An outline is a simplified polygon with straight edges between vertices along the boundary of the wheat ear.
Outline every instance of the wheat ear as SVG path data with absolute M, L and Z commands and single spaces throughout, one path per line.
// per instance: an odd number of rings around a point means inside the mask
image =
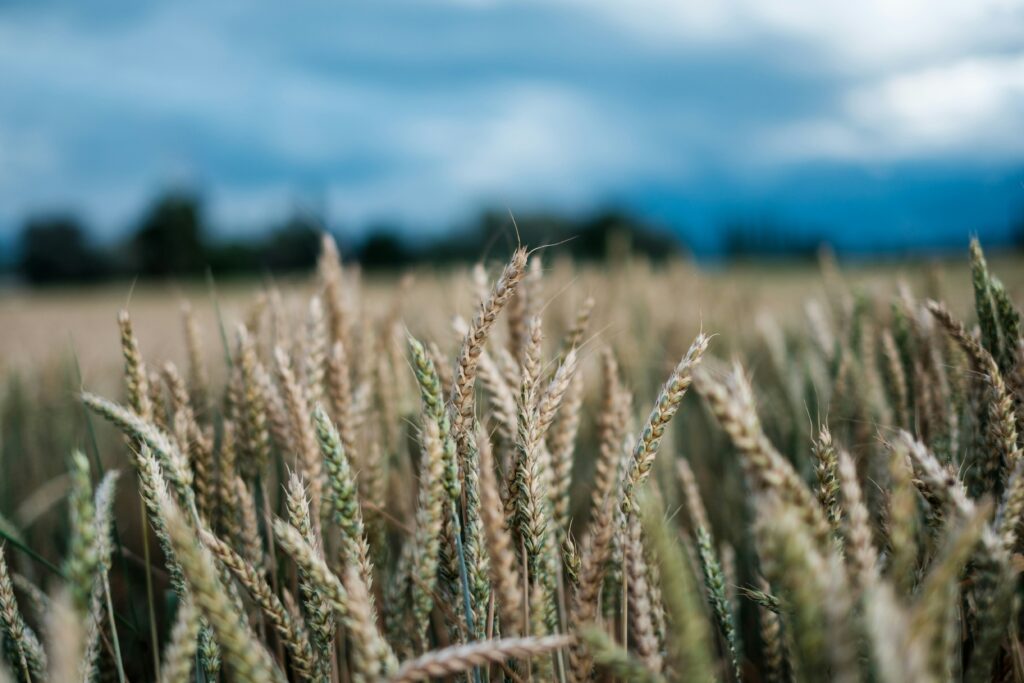
M 651 471 L 665 428 L 677 411 L 682 400 L 693 379 L 693 371 L 699 364 L 710 342 L 710 337 L 701 332 L 697 336 L 664 385 L 633 451 L 633 457 L 624 479 L 621 506 L 623 512 L 628 514 L 634 507 L 635 491 L 645 482 Z
M 515 560 L 516 555 L 505 521 L 496 472 L 489 440 L 485 433 L 478 431 L 477 439 L 481 471 L 480 475 L 481 511 L 488 551 L 490 558 L 491 576 L 495 586 L 495 597 L 502 633 L 509 635 L 520 634 L 524 632 L 521 581 Z
M 434 595 L 441 541 L 444 528 L 447 497 L 445 489 L 445 472 L 447 465 L 440 428 L 437 418 L 437 407 L 431 407 L 431 403 L 440 400 L 435 390 L 428 389 L 423 392 L 424 403 L 423 416 L 421 427 L 422 459 L 416 518 L 416 536 L 409 542 L 414 543 L 412 573 L 416 580 L 411 581 L 411 602 L 413 621 L 413 641 L 420 641 L 428 628 L 430 614 L 434 606 Z M 434 364 L 421 343 L 410 337 L 408 342 L 412 361 L 417 377 L 422 377 L 428 386 L 436 387 L 436 372 Z
M 564 648 L 572 642 L 572 638 L 566 634 L 540 637 L 512 638 L 486 641 L 464 645 L 458 645 L 432 652 L 413 660 L 405 662 L 393 676 L 388 679 L 389 683 L 411 683 L 432 678 L 446 678 L 484 665 L 502 662 L 507 659 L 515 659 L 526 660 L 546 655 L 554 651 Z
M 681 672 L 696 681 L 714 680 L 714 665 L 712 661 L 713 642 L 701 602 L 697 580 L 680 544 L 676 540 L 665 520 L 662 508 L 651 495 L 642 499 L 639 512 L 643 528 L 649 540 L 654 555 L 659 563 L 663 597 L 670 626 L 666 632 L 666 650 L 667 664 L 672 671 Z
M 28 683 L 34 678 L 39 679 L 44 677 L 48 664 L 43 650 L 37 641 L 29 635 L 30 631 L 18 607 L 6 560 L 6 544 L 0 546 L 0 615 L 9 646 L 5 651 L 9 662 L 22 678 L 24 683 Z
M 341 566 L 357 565 L 368 590 L 372 596 L 373 572 L 358 495 L 358 485 L 348 457 L 345 451 L 338 432 L 322 407 L 316 406 L 313 417 L 317 440 L 324 459 L 328 486 L 330 490 L 329 502 L 333 522 L 341 529 Z M 371 600 L 371 612 L 376 613 Z
M 296 377 L 292 367 L 291 360 L 282 347 L 276 347 L 275 352 L 275 368 L 280 386 L 282 390 L 290 424 L 291 442 L 297 450 L 296 456 L 300 470 L 309 487 L 309 493 L 313 510 L 321 510 L 323 483 L 321 457 L 306 398 L 306 393 Z M 319 530 L 319 515 L 313 519 L 314 532 Z
M 313 655 L 308 638 L 303 625 L 294 621 L 268 583 L 255 569 L 225 543 L 206 530 L 201 530 L 199 536 L 212 554 L 228 568 L 248 591 L 256 603 L 268 618 L 291 654 L 296 673 L 303 678 L 312 678 L 314 666 Z
M 377 631 L 376 620 L 370 616 L 368 592 L 356 598 L 367 602 L 354 605 L 346 587 L 306 541 L 298 531 L 282 520 L 276 519 L 273 524 L 274 532 L 282 547 L 318 588 L 331 608 L 338 614 L 350 635 L 359 639 L 354 643 L 353 664 L 355 672 L 362 676 L 373 677 L 388 669 L 392 653 Z
M 170 640 L 164 649 L 160 683 L 189 683 L 191 679 L 191 674 L 195 659 L 201 623 L 199 611 L 190 596 L 179 604 Z
M 773 491 L 782 499 L 791 502 L 794 510 L 799 510 L 815 539 L 826 550 L 831 544 L 831 530 L 821 506 L 788 461 L 776 450 L 764 433 L 753 402 L 753 392 L 741 369 L 737 366 L 728 378 L 729 386 L 715 380 L 707 373 L 697 372 L 694 385 L 706 400 L 711 410 L 735 447 L 743 457 L 743 463 L 750 485 L 757 491 Z
M 201 544 L 180 510 L 169 498 L 164 497 L 160 502 L 171 544 L 180 563 L 196 603 L 213 628 L 227 664 L 237 680 L 247 683 L 283 683 L 285 677 L 275 666 L 269 654 L 251 631 L 239 613 L 219 577 L 214 560 L 209 551 Z
M 739 659 L 740 655 L 739 638 L 733 615 L 733 608 L 726 590 L 727 582 L 711 533 L 710 523 L 693 473 L 687 461 L 680 459 L 677 463 L 677 473 L 684 492 L 685 502 L 690 515 L 700 568 L 702 572 L 706 594 L 718 627 L 724 639 L 729 652 L 730 662 L 736 681 L 741 680 Z
M 326 600 L 315 584 L 301 567 L 298 573 L 299 586 L 306 611 L 312 645 L 315 649 L 317 677 L 322 681 L 330 679 L 335 625 L 332 612 Z M 300 535 L 313 550 L 317 557 L 323 558 L 321 539 L 313 534 L 310 507 L 304 483 L 296 473 L 292 472 L 289 476 L 285 499 L 290 525 L 298 531 Z
M 593 654 L 594 660 L 598 668 L 618 679 L 639 683 L 664 683 L 665 679 L 660 673 L 651 670 L 647 664 L 616 643 L 610 636 L 598 627 L 590 627 L 583 632 L 582 636 L 588 648 Z
M 50 655 L 47 682 L 52 683 L 80 683 L 82 675 L 81 665 L 85 644 L 85 630 L 80 611 L 74 606 L 74 599 L 67 587 L 62 587 L 51 599 L 49 612 L 46 619 L 45 630 L 47 641 L 47 650 Z

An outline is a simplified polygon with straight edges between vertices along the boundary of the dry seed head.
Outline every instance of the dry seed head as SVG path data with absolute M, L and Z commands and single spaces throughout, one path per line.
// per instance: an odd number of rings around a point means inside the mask
M 802 672 L 812 680 L 822 680 L 830 676 L 846 676 L 853 665 L 846 611 L 849 607 L 848 591 L 838 559 L 833 555 L 824 555 L 817 542 L 809 533 L 801 512 L 779 498 L 768 495 L 759 499 L 758 530 L 765 571 L 772 584 L 779 586 L 787 611 L 790 615 L 797 657 Z
M 332 343 L 341 342 L 346 345 L 350 342 L 348 331 L 349 317 L 343 289 L 344 285 L 341 259 L 336 243 L 331 235 L 324 233 L 321 240 L 321 252 L 318 262 L 318 271 L 323 287 L 323 294 Z
M 915 475 L 927 488 L 928 494 L 934 497 L 934 502 L 944 508 L 943 513 L 964 520 L 971 519 L 976 513 L 977 506 L 969 496 L 963 484 L 955 475 L 940 464 L 935 455 L 909 433 L 902 431 L 897 436 L 897 445 L 909 453 Z M 981 550 L 987 563 L 993 563 L 1000 566 L 1005 565 L 1007 558 L 1000 542 L 991 528 L 986 524 L 981 531 Z
M 875 584 L 877 580 L 877 552 L 873 543 L 869 514 L 864 501 L 855 465 L 847 452 L 840 450 L 838 454 L 838 470 L 840 488 L 847 517 L 846 524 L 847 550 L 851 564 L 850 578 L 856 589 L 863 590 Z
M 1007 484 L 1002 503 L 999 509 L 995 524 L 1003 543 L 1004 548 L 1011 553 L 1015 551 L 1019 537 L 1019 529 L 1024 512 L 1024 461 L 1018 461 L 1011 474 Z
M 511 659 L 528 660 L 548 655 L 571 644 L 573 640 L 569 635 L 555 635 L 543 637 L 508 638 L 454 646 L 432 652 L 413 660 L 405 662 L 389 680 L 389 683 L 409 683 L 430 679 L 442 679 L 479 667 Z
M 568 350 L 579 348 L 582 342 L 590 321 L 596 301 L 594 297 L 588 295 L 577 313 L 577 316 L 572 326 L 568 331 L 563 341 L 563 354 L 568 352 Z
M 648 570 L 645 558 L 640 521 L 636 515 L 632 515 L 628 518 L 625 542 L 625 571 L 627 578 L 625 582 L 628 588 L 628 610 L 631 644 L 648 670 L 657 673 L 661 672 L 663 665 L 660 642 L 655 629 L 652 615 L 654 608 L 650 600 L 651 592 L 648 582 Z
M 125 361 L 125 380 L 130 404 L 136 413 L 144 419 L 150 419 L 153 415 L 152 408 L 149 397 L 149 384 L 146 369 L 138 343 L 133 330 L 130 316 L 127 310 L 122 309 L 118 314 L 118 323 L 120 328 L 122 353 Z
M 781 619 L 777 609 L 773 610 L 758 603 L 758 613 L 761 639 L 764 650 L 763 657 L 764 661 L 765 677 L 766 681 L 778 681 L 783 680 L 783 665 L 785 654 L 785 646 L 783 642 Z M 770 587 L 763 578 L 759 576 L 759 592 L 763 595 L 770 597 Z
M 568 615 L 571 630 L 576 632 L 595 621 L 599 605 L 599 596 L 605 580 L 605 575 L 612 548 L 612 540 L 617 528 L 613 523 L 615 506 L 614 500 L 609 496 L 602 501 L 600 506 L 594 511 L 581 559 L 578 587 L 573 596 L 572 605 Z M 570 672 L 573 680 L 579 683 L 589 680 L 592 666 L 592 660 L 587 650 L 576 643 L 569 651 Z
M 314 585 L 333 611 L 338 614 L 347 625 L 350 619 L 348 594 L 340 579 L 329 569 L 323 559 L 319 557 L 313 547 L 304 539 L 298 531 L 282 520 L 276 518 L 273 523 L 275 537 L 286 553 L 292 557 L 299 569 L 307 575 L 310 582 Z
M 957 593 L 955 589 L 961 578 L 964 568 L 985 530 L 989 511 L 987 505 L 974 509 L 969 518 L 954 523 L 945 540 L 940 554 L 931 565 L 919 589 L 908 618 L 907 632 L 912 642 L 927 653 L 944 659 L 949 653 L 944 649 L 936 650 L 933 643 L 944 637 L 950 613 L 956 608 Z
M 517 432 L 518 408 L 514 391 L 509 385 L 491 356 L 484 349 L 479 358 L 479 368 L 481 381 L 490 399 L 489 404 L 491 417 L 496 423 L 502 440 L 506 443 L 514 442 Z
M 74 600 L 67 589 L 61 589 L 52 597 L 46 623 L 47 651 L 50 656 L 47 680 L 53 683 L 79 683 L 81 675 L 80 665 L 85 646 L 85 631 L 82 616 L 74 606 Z
M 423 455 L 420 470 L 420 485 L 416 518 L 416 534 L 409 542 L 414 544 L 412 573 L 418 579 L 411 582 L 414 638 L 423 637 L 429 624 L 430 614 L 434 606 L 434 596 L 441 539 L 444 527 L 447 496 L 445 489 L 445 457 L 438 424 L 430 413 L 430 408 L 425 408 L 421 431 L 421 439 Z
M 269 654 L 246 625 L 241 621 L 226 588 L 220 580 L 214 561 L 208 550 L 200 543 L 181 512 L 168 497 L 162 497 L 161 504 L 172 546 L 181 564 L 197 605 L 211 624 L 226 661 L 237 680 L 247 683 L 283 683 L 283 676 L 273 663 Z
M 314 509 L 320 510 L 323 486 L 321 458 L 306 398 L 306 393 L 299 384 L 291 365 L 291 360 L 282 347 L 276 347 L 275 352 L 276 371 L 288 411 L 290 425 L 291 445 L 297 450 L 295 454 L 305 480 L 309 482 L 311 499 Z
M 240 509 L 235 482 L 237 474 L 236 464 L 235 433 L 235 426 L 231 420 L 225 419 L 222 425 L 222 431 L 220 447 L 218 453 L 217 499 L 219 503 L 216 518 L 218 529 L 223 530 L 228 537 L 237 540 L 241 537 L 241 530 L 238 524 Z
M 581 373 L 573 373 L 558 419 L 548 434 L 548 449 L 551 455 L 552 476 L 550 493 L 556 527 L 563 537 L 568 528 L 569 520 L 570 490 L 577 434 L 580 426 L 584 387 Z
M 326 599 L 304 569 L 300 568 L 298 573 L 299 584 L 307 616 L 306 621 L 309 627 L 311 644 L 316 650 L 316 669 L 320 680 L 330 677 L 330 672 L 335 626 L 332 611 Z M 297 474 L 293 471 L 290 475 L 286 493 L 286 506 L 288 510 L 289 523 L 305 541 L 318 559 L 323 560 L 322 540 L 313 534 L 309 504 L 305 486 Z
M 315 296 L 310 300 L 307 324 L 307 333 L 304 356 L 302 365 L 305 396 L 308 405 L 315 405 L 323 401 L 324 395 L 328 348 L 329 344 L 327 326 L 322 303 L 319 297 Z
M 641 498 L 639 507 L 643 530 L 659 563 L 662 593 L 669 625 L 666 641 L 666 661 L 671 670 L 679 672 L 684 671 L 695 681 L 713 680 L 712 654 L 714 648 L 695 576 L 681 546 L 675 541 L 676 537 L 666 522 L 662 509 L 651 495 Z
M 245 457 L 240 461 L 241 471 L 245 476 L 253 476 L 257 473 L 264 472 L 269 463 L 270 453 L 270 430 L 268 426 L 268 414 L 274 423 L 281 422 L 279 417 L 275 419 L 274 414 L 280 412 L 270 405 L 270 397 L 268 393 L 270 381 L 258 357 L 254 343 L 245 327 L 240 325 L 237 332 L 238 340 L 238 353 L 240 370 L 241 405 L 239 407 L 239 444 Z
M 550 524 L 551 518 L 550 502 L 548 496 L 548 479 L 550 472 L 544 453 L 540 423 L 540 397 L 537 391 L 540 369 L 540 319 L 535 317 L 529 323 L 530 338 L 524 356 L 523 379 L 521 391 L 519 437 L 517 445 L 517 455 L 507 502 L 508 511 L 512 513 L 512 522 L 526 551 L 526 573 L 531 584 L 544 580 L 549 570 L 553 553 Z M 547 608 L 552 604 L 546 600 L 552 596 L 543 595 L 540 602 Z
M 209 378 L 203 355 L 203 344 L 199 327 L 195 314 L 190 304 L 186 300 L 182 305 L 182 311 L 185 341 L 188 360 L 188 369 L 189 389 L 191 401 L 194 408 L 201 417 L 208 417 L 210 395 L 209 388 Z
M 623 512 L 628 513 L 633 510 L 635 492 L 646 480 L 649 475 L 666 426 L 676 412 L 693 378 L 693 371 L 699 364 L 711 338 L 703 333 L 699 333 L 687 352 L 675 368 L 663 388 L 633 451 L 633 458 L 625 477 L 621 504 Z
M 197 501 L 197 506 L 204 517 L 208 517 L 214 506 L 213 478 L 215 473 L 215 462 L 213 456 L 213 442 L 212 435 L 204 434 L 198 423 L 187 387 L 173 363 L 167 362 L 163 367 L 163 375 L 172 398 L 174 432 L 179 451 L 190 468 Z
M 359 568 L 355 566 L 350 566 L 345 569 L 343 584 L 346 588 L 348 599 L 348 619 L 346 623 L 349 638 L 353 644 L 352 662 L 354 675 L 365 678 L 371 681 L 391 673 L 397 668 L 397 660 L 393 652 L 378 630 L 374 606 L 366 585 L 362 580 Z
M 962 324 L 954 318 L 942 304 L 934 301 L 928 301 L 928 309 L 967 354 L 978 371 L 984 374 L 991 387 L 992 393 L 992 402 L 989 407 L 989 427 L 994 448 L 1010 469 L 1014 468 L 1022 455 L 1022 450 L 1018 442 L 1018 438 L 1014 408 L 1014 398 L 1008 389 L 993 355 L 966 332 Z
M 842 516 L 842 508 L 839 502 L 840 485 L 839 485 L 837 452 L 833 440 L 831 432 L 827 425 L 823 424 L 820 428 L 818 438 L 814 442 L 812 451 L 815 458 L 815 471 L 818 482 L 817 497 L 833 529 L 838 531 Z
M 6 560 L 6 542 L 0 546 L 0 619 L 3 623 L 4 632 L 15 659 L 18 671 L 26 680 L 44 677 L 47 663 L 42 649 L 31 635 L 28 627 L 18 607 Z
M 179 604 L 170 640 L 163 651 L 160 683 L 189 683 L 197 649 L 201 622 L 199 612 L 192 599 L 189 598 Z
M 621 680 L 625 680 L 634 683 L 664 683 L 665 679 L 656 671 L 651 670 L 648 664 L 614 641 L 606 632 L 595 626 L 591 626 L 584 630 L 581 635 L 599 668 L 606 674 Z
M 681 459 L 676 462 L 677 474 L 684 496 L 684 501 L 689 514 L 691 525 L 693 529 L 703 528 L 710 531 L 710 525 L 705 507 L 693 472 L 689 464 L 686 460 Z
M 578 357 L 575 349 L 571 349 L 560 366 L 549 384 L 540 398 L 538 406 L 538 429 L 542 437 L 547 433 L 556 416 L 571 382 L 575 374 Z
M 512 258 L 495 284 L 487 300 L 483 301 L 467 332 L 458 356 L 455 371 L 455 378 L 451 398 L 453 430 L 457 437 L 468 428 L 472 421 L 473 413 L 473 391 L 477 370 L 478 359 L 497 316 L 515 292 L 517 287 L 523 276 L 526 263 L 527 253 L 523 247 L 514 252 Z
M 82 394 L 82 402 L 92 410 L 111 422 L 132 439 L 148 448 L 155 454 L 181 501 L 188 507 L 190 512 L 196 512 L 195 497 L 192 487 L 192 474 L 185 458 L 171 439 L 164 433 L 135 413 L 121 406 L 93 394 L 87 392 Z
M 509 635 L 524 633 L 521 581 L 515 560 L 516 553 L 512 546 L 512 540 L 506 527 L 502 502 L 499 495 L 498 482 L 489 439 L 481 429 L 477 431 L 477 440 L 481 472 L 480 481 L 481 514 L 490 561 L 491 573 L 495 588 L 495 597 L 502 632 Z
M 281 601 L 259 571 L 237 553 L 227 544 L 206 530 L 200 530 L 200 539 L 215 557 L 224 564 L 246 589 L 269 620 L 283 642 L 288 647 L 297 674 L 304 679 L 312 678 L 314 667 L 313 654 L 304 628 L 293 620 Z
M 597 420 L 599 443 L 599 451 L 595 466 L 595 477 L 591 497 L 591 510 L 596 512 L 612 494 L 619 478 L 619 466 L 630 413 L 632 409 L 632 396 L 622 388 L 619 378 L 618 364 L 611 349 L 606 349 L 602 355 L 602 370 L 604 386 L 601 411 Z
M 339 426 L 340 435 L 347 452 L 355 454 L 356 440 L 355 426 L 357 415 L 356 407 L 354 401 L 347 350 L 342 342 L 337 341 L 332 345 L 327 362 L 327 373 L 328 395 L 333 416 Z
M 737 368 L 727 379 L 728 385 L 714 379 L 706 372 L 697 372 L 694 379 L 697 389 L 704 397 L 719 423 L 743 458 L 743 465 L 752 486 L 758 491 L 770 491 L 792 504 L 794 509 L 801 511 L 808 526 L 818 543 L 824 548 L 830 545 L 831 532 L 823 510 L 789 462 L 778 452 L 765 435 L 754 407 L 752 391 L 741 369 Z

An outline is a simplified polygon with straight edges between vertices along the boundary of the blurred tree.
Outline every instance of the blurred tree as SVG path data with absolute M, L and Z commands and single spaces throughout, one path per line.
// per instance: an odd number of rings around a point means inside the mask
M 20 237 L 21 258 L 18 269 L 26 280 L 34 284 L 94 280 L 106 274 L 109 265 L 99 252 L 90 246 L 86 238 L 86 231 L 76 218 L 68 215 L 49 215 L 30 218 L 25 224 Z
M 230 275 L 231 276 L 254 272 L 260 269 L 260 262 L 263 255 L 262 244 L 250 241 L 234 240 L 232 241 L 220 241 L 209 245 L 206 249 L 207 264 L 213 274 L 218 277 Z
M 414 255 L 409 249 L 406 240 L 398 235 L 398 230 L 385 226 L 378 226 L 370 230 L 358 251 L 357 259 L 363 268 L 368 270 L 381 269 L 399 269 L 407 266 L 413 261 Z
M 296 212 L 284 225 L 272 232 L 264 248 L 263 265 L 267 268 L 276 271 L 302 270 L 314 268 L 320 248 L 320 236 L 322 229 L 318 221 L 306 213 Z
M 574 245 L 574 256 L 584 260 L 604 260 L 615 261 L 633 254 L 641 255 L 654 261 L 661 261 L 673 256 L 678 256 L 682 251 L 682 244 L 677 237 L 667 232 L 656 229 L 636 216 L 617 209 L 604 209 L 582 222 L 579 229 L 577 238 L 570 243 Z
M 196 196 L 186 192 L 173 191 L 157 198 L 143 219 L 135 235 L 132 245 L 139 273 L 145 276 L 161 276 L 195 274 L 201 272 L 206 264 L 203 240 L 203 227 L 200 202 Z
M 313 215 L 299 210 L 274 230 L 228 240 L 207 238 L 201 203 L 195 194 L 178 191 L 157 196 L 128 239 L 101 253 L 89 246 L 85 231 L 72 216 L 37 217 L 29 221 L 23 230 L 20 269 L 26 279 L 33 282 L 80 281 L 114 275 L 143 277 L 198 276 L 209 266 L 215 275 L 241 275 L 264 271 L 308 270 L 314 266 L 319 250 L 320 221 Z M 683 246 L 675 235 L 658 229 L 628 211 L 609 209 L 585 216 L 544 212 L 518 214 L 514 219 L 504 210 L 485 210 L 460 230 L 444 230 L 428 237 L 411 237 L 415 234 L 387 224 L 371 227 L 360 242 L 342 247 L 369 269 L 400 269 L 420 262 L 438 266 L 505 257 L 518 242 L 535 247 L 545 246 L 545 258 L 561 254 L 585 261 L 618 260 L 633 254 L 657 261 L 681 252 Z M 738 232 L 732 235 L 733 251 L 742 251 L 757 242 Z
M 487 210 L 482 212 L 477 222 L 477 230 L 481 236 L 481 240 L 490 243 L 499 248 L 505 247 L 510 248 L 515 247 L 517 236 L 521 243 L 535 246 L 551 244 L 562 241 L 578 232 L 579 222 L 575 218 L 550 212 L 516 213 L 513 218 L 507 211 Z
M 1020 216 L 1017 220 L 1016 224 L 1011 228 L 1011 243 L 1020 251 L 1024 251 L 1024 216 Z
M 824 240 L 818 232 L 765 219 L 753 221 L 733 221 L 723 226 L 724 238 L 724 252 L 730 258 L 736 260 L 772 259 L 781 259 L 807 261 L 815 259 Z
M 625 251 L 659 261 L 680 253 L 682 246 L 677 236 L 665 231 L 659 230 L 639 217 L 621 209 L 607 208 L 591 214 L 578 217 L 549 213 L 527 214 L 516 218 L 519 234 L 524 244 L 537 245 L 550 245 L 555 253 L 567 253 L 577 260 L 588 261 L 614 260 L 628 255 Z M 482 226 L 490 224 L 486 219 L 481 221 Z

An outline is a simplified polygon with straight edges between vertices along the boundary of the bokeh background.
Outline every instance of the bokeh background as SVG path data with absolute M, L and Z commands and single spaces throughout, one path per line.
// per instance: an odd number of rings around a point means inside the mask
M 513 214 L 525 238 L 535 243 L 572 239 L 570 251 L 597 258 L 615 246 L 614 233 L 654 255 L 680 251 L 710 262 L 732 258 L 802 258 L 827 242 L 841 259 L 954 252 L 978 233 L 991 252 L 1024 244 L 1024 4 L 1016 0 L 817 2 L 754 0 L 533 1 L 213 2 L 7 0 L 0 5 L 0 264 L 7 282 L 36 283 L 195 274 L 305 269 L 315 255 L 315 231 L 326 229 L 368 267 L 479 258 L 498 233 L 507 241 Z

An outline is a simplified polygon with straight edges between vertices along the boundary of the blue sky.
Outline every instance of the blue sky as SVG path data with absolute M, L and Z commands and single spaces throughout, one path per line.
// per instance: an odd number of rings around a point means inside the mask
M 713 249 L 721 224 L 736 220 L 786 223 L 827 231 L 849 249 L 898 248 L 907 244 L 961 244 L 971 230 L 998 242 L 1024 217 L 1024 6 L 1021 0 L 889 0 L 794 2 L 782 0 L 481 0 L 393 2 L 156 2 L 8 0 L 0 5 L 0 236 L 12 236 L 31 211 L 76 210 L 102 235 L 126 230 L 158 189 L 181 184 L 202 188 L 213 222 L 228 234 L 250 230 L 284 218 L 297 203 L 322 206 L 331 224 L 350 228 L 387 220 L 417 231 L 440 230 L 467 220 L 484 204 L 524 212 L 541 207 L 576 212 L 615 202 L 681 231 L 696 245 Z

